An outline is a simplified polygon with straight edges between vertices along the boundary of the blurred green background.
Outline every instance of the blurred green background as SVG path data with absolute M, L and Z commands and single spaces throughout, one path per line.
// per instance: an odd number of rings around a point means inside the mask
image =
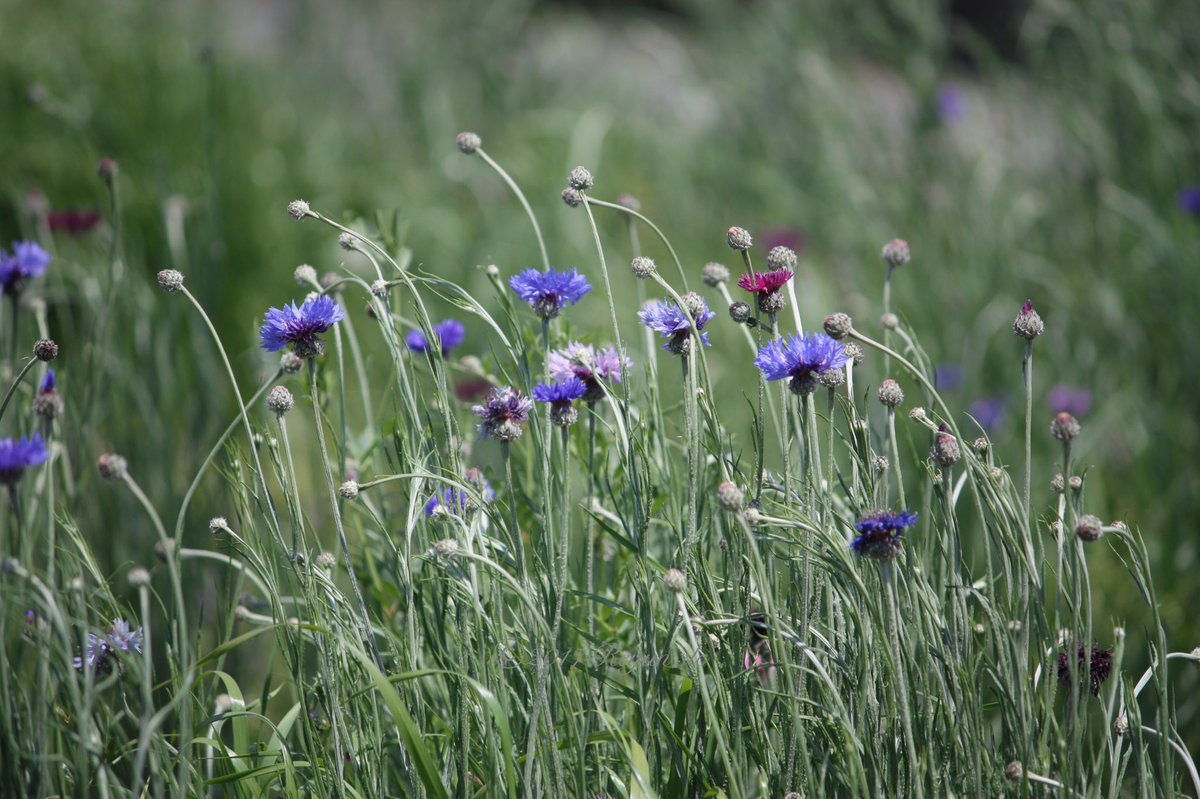
M 82 236 L 54 235 L 56 269 L 45 284 L 53 334 L 65 347 L 60 372 L 69 411 L 64 427 L 80 481 L 65 501 L 107 568 L 145 560 L 154 537 L 141 520 L 126 522 L 110 492 L 94 490 L 90 461 L 107 448 L 123 450 L 153 498 L 172 513 L 201 456 L 234 414 L 213 353 L 192 315 L 163 300 L 151 276 L 165 266 L 177 267 L 215 318 L 244 376 L 261 376 L 275 363 L 255 350 L 255 327 L 264 309 L 301 296 L 291 272 L 301 262 L 336 271 L 345 256 L 324 227 L 287 218 L 284 206 L 301 196 L 329 216 L 372 219 L 376 210 L 394 211 L 415 263 L 489 297 L 481 264 L 496 263 L 508 274 L 538 260 L 522 209 L 492 172 L 454 149 L 454 134 L 469 128 L 526 189 L 546 231 L 554 263 L 594 271 L 595 257 L 585 219 L 558 199 L 570 166 L 588 164 L 603 200 L 630 191 L 673 241 L 695 284 L 706 260 L 738 266 L 723 242 L 727 226 L 747 226 L 761 245 L 792 243 L 802 250 L 797 289 L 806 324 L 843 309 L 877 332 L 884 241 L 906 237 L 915 257 L 896 277 L 893 302 L 937 364 L 952 404 L 964 411 L 982 399 L 1006 409 L 992 431 L 1003 459 L 1020 475 L 1021 347 L 1008 325 L 1027 296 L 1048 324 L 1036 347 L 1035 493 L 1048 508 L 1057 451 L 1047 432 L 1052 385 L 1091 392 L 1076 462 L 1089 465 L 1087 509 L 1138 527 L 1151 550 L 1171 648 L 1187 650 L 1200 641 L 1195 609 L 1200 477 L 1197 467 L 1200 355 L 1200 196 L 1190 205 L 1186 187 L 1200 183 L 1200 5 L 1193 1 L 987 4 L 904 2 L 609 2 L 169 3 L 105 0 L 72 4 L 0 0 L 0 239 L 34 237 L 43 210 L 99 209 L 105 222 Z M 1104 548 L 1091 561 L 1104 619 L 1138 628 L 1146 612 L 1117 558 Z M 746 428 L 741 391 L 755 379 L 740 336 L 722 316 L 711 364 L 728 392 L 732 429 Z M 120 163 L 121 237 L 119 281 L 107 275 L 115 219 L 95 170 L 101 156 Z M 611 261 L 621 266 L 630 256 L 620 221 L 601 216 Z M 1182 691 L 1181 724 L 1195 723 L 1197 702 Z M 212 510 L 199 501 L 192 525 L 200 530 Z M 486 356 L 486 343 L 463 349 Z

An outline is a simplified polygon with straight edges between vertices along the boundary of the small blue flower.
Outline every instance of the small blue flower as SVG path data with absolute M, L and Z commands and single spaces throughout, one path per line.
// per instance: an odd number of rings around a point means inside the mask
M 56 390 L 56 376 L 54 370 L 48 369 L 41 382 L 39 388 L 39 393 L 48 393 Z
M 424 507 L 424 513 L 427 518 L 432 516 L 441 507 L 450 513 L 460 515 L 468 508 L 469 496 L 465 492 L 461 492 L 454 488 L 450 487 L 436 493 L 429 499 Z
M 857 555 L 875 560 L 893 560 L 899 555 L 903 531 L 916 523 L 918 517 L 916 513 L 905 511 L 898 513 L 888 510 L 878 510 L 860 518 L 854 527 L 859 534 L 851 543 L 850 547 Z
M 691 345 L 690 341 L 691 325 L 689 321 L 688 313 L 673 303 L 666 301 L 655 301 L 647 305 L 638 315 L 645 326 L 669 339 L 663 348 L 675 354 L 684 355 L 689 354 Z M 690 291 L 684 298 L 685 303 L 690 303 L 689 311 L 695 320 L 695 327 L 697 331 L 702 331 L 706 324 L 717 315 L 708 308 L 703 298 Z M 704 346 L 711 346 L 707 334 L 700 332 L 700 340 Z
M 761 348 L 755 359 L 755 365 L 768 381 L 790 379 L 789 389 L 798 394 L 803 395 L 811 393 L 817 385 L 817 378 L 824 372 L 843 368 L 850 359 L 845 353 L 843 346 L 823 333 L 810 333 L 804 336 L 791 335 L 784 339 L 776 339 Z
M 556 404 L 569 404 L 585 395 L 587 388 L 583 381 L 575 377 L 571 377 L 551 383 L 538 383 L 533 392 L 533 397 L 537 402 Z
M 522 301 L 527 302 L 537 315 L 544 319 L 556 317 L 567 304 L 575 304 L 592 289 L 585 277 L 573 269 L 561 272 L 551 269 L 543 273 L 533 269 L 527 269 L 510 279 L 509 285 Z
M 1194 216 L 1200 216 L 1200 185 L 1191 185 L 1181 188 L 1178 192 L 1176 198 L 1178 207 L 1184 212 Z
M 36 242 L 14 242 L 12 256 L 0 250 L 0 286 L 5 294 L 14 295 L 19 294 L 26 282 L 43 274 L 52 259 Z
M 963 383 L 963 372 L 962 367 L 954 363 L 944 363 L 936 366 L 934 372 L 934 384 L 939 392 L 951 392 L 959 390 Z
M 980 426 L 986 432 L 994 432 L 1004 421 L 1006 410 L 1006 403 L 999 397 L 986 397 L 977 400 L 970 405 L 968 413 Z
M 16 439 L 8 438 L 0 440 L 0 483 L 12 485 L 19 481 L 23 475 L 25 469 L 42 464 L 47 460 L 49 452 L 40 434 L 36 432 L 33 437 Z
M 432 331 L 440 346 L 443 357 L 448 356 L 451 351 L 461 345 L 465 339 L 465 327 L 457 321 L 452 319 L 447 319 L 433 326 Z M 406 336 L 406 344 L 413 353 L 426 353 L 430 348 L 427 338 L 421 330 L 413 329 Z
M 109 630 L 108 635 L 108 642 L 112 649 L 127 653 L 132 652 L 141 652 L 142 632 L 140 628 L 134 630 L 127 621 L 117 620 Z
M 504 443 L 508 443 L 519 438 L 528 419 L 528 415 L 533 406 L 532 401 L 510 387 L 498 387 L 491 390 L 484 404 L 473 406 L 472 413 L 482 420 L 477 429 L 486 438 L 493 438 Z
M 965 119 L 968 113 L 969 106 L 965 93 L 952 86 L 942 86 L 937 95 L 937 107 L 938 115 L 944 123 L 955 124 Z
M 270 352 L 279 351 L 291 344 L 296 355 L 302 358 L 316 357 L 323 352 L 323 345 L 317 335 L 327 331 L 332 325 L 345 318 L 345 313 L 330 297 L 323 296 L 308 297 L 299 308 L 294 302 L 280 309 L 270 308 L 260 329 L 261 347 Z

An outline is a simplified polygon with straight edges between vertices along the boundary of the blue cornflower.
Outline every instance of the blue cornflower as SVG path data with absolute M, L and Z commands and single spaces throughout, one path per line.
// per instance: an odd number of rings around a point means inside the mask
M 968 412 L 985 432 L 993 432 L 1003 423 L 1006 412 L 1006 403 L 1002 398 L 994 396 L 981 398 L 971 403 Z
M 527 269 L 510 279 L 509 284 L 513 291 L 543 319 L 549 319 L 557 316 L 566 305 L 576 303 L 592 289 L 585 277 L 573 269 L 561 272 L 551 269 L 543 273 L 533 269 Z
M 578 418 L 578 412 L 573 405 L 574 401 L 584 397 L 588 389 L 584 381 L 576 377 L 571 377 L 551 383 L 538 383 L 533 392 L 533 398 L 538 402 L 551 404 L 551 419 L 554 424 L 564 427 L 574 423 Z
M 447 319 L 433 326 L 432 331 L 437 342 L 439 342 L 443 357 L 448 356 L 451 351 L 462 344 L 465 339 L 465 327 L 459 322 L 452 319 Z M 426 353 L 431 348 L 424 333 L 418 329 L 413 329 L 406 336 L 406 344 L 413 353 Z
M 484 404 L 473 406 L 472 412 L 482 420 L 477 429 L 486 438 L 493 438 L 503 443 L 508 443 L 519 438 L 528 419 L 528 415 L 533 405 L 531 400 L 510 387 L 497 387 L 490 391 Z
M 39 393 L 51 392 L 56 390 L 56 376 L 54 370 L 48 369 L 41 382 L 39 388 Z
M 1200 185 L 1191 185 L 1183 187 L 1179 190 L 1176 197 L 1178 207 L 1184 212 L 1195 216 L 1200 214 Z
M 0 440 L 0 483 L 12 485 L 18 482 L 26 469 L 43 463 L 47 460 L 49 453 L 40 433 L 35 433 L 32 438 L 22 438 L 18 439 L 8 438 Z
M 671 340 L 662 348 L 678 355 L 688 355 L 691 349 L 689 313 L 694 322 L 696 330 L 701 331 L 708 322 L 715 318 L 716 314 L 710 310 L 702 297 L 694 292 L 689 292 L 682 297 L 687 308 L 687 312 L 669 301 L 657 301 L 650 303 L 639 312 L 639 317 L 645 326 Z M 700 332 L 700 341 L 706 346 L 711 346 L 706 333 Z
M 101 674 L 109 674 L 112 670 L 112 662 L 118 653 L 140 653 L 143 637 L 142 628 L 133 629 L 129 623 L 123 620 L 116 620 L 104 636 L 89 633 L 83 657 L 75 657 L 73 666 L 78 670 L 86 669 Z
M 461 492 L 454 488 L 450 487 L 435 493 L 427 502 L 424 508 L 425 517 L 432 517 L 439 508 L 444 508 L 446 512 L 460 515 L 468 508 L 469 497 L 465 492 Z
M 959 89 L 947 85 L 939 89 L 936 102 L 938 114 L 942 121 L 948 124 L 955 124 L 965 119 L 968 113 L 968 103 L 965 93 Z
M 851 549 L 860 556 L 875 560 L 888 561 L 895 559 L 899 555 L 902 536 L 904 529 L 915 524 L 918 518 L 916 513 L 905 511 L 898 513 L 888 510 L 878 510 L 860 518 L 855 527 L 859 534 L 850 544 Z
M 43 274 L 52 259 L 36 242 L 14 242 L 12 255 L 0 250 L 0 286 L 5 294 L 12 295 L 19 294 L 27 281 Z
M 56 390 L 57 381 L 55 373 L 52 369 L 48 369 L 41 382 L 32 404 L 32 409 L 34 413 L 46 419 L 53 419 L 62 414 L 63 408 L 63 402 Z
M 810 333 L 804 336 L 791 335 L 784 339 L 773 340 L 760 349 L 755 359 L 755 365 L 768 381 L 790 379 L 789 389 L 800 395 L 808 395 L 816 388 L 818 377 L 825 372 L 843 368 L 850 359 L 845 353 L 843 346 L 823 333 Z
M 279 351 L 291 344 L 296 355 L 302 358 L 311 358 L 322 354 L 324 347 L 317 335 L 327 331 L 332 325 L 345 318 L 345 313 L 330 297 L 322 295 L 308 297 L 301 306 L 297 307 L 294 301 L 280 309 L 270 308 L 260 329 L 261 347 L 270 352 Z

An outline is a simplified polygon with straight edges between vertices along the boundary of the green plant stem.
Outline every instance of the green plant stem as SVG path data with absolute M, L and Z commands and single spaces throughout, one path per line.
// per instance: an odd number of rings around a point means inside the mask
M 901 462 L 896 433 L 895 416 L 895 409 L 890 407 L 887 411 L 887 425 L 892 461 L 891 468 L 894 470 L 900 505 L 902 509 L 907 508 L 907 504 L 901 466 Z
M 1032 408 L 1033 386 L 1033 340 L 1027 340 L 1023 362 L 1023 377 L 1025 393 L 1025 410 L 1024 453 L 1025 457 L 1024 470 L 1024 518 L 1027 534 L 1031 534 L 1032 524 L 1031 498 L 1032 446 Z M 1063 477 L 1064 481 L 1069 480 L 1069 475 L 1064 473 Z
M 13 381 L 0 404 L 0 418 L 2 418 L 18 386 L 26 375 L 38 361 L 36 357 L 29 359 Z
M 507 172 L 480 147 L 476 151 L 479 157 L 493 169 L 503 180 L 518 199 L 531 223 L 540 251 L 544 270 L 551 269 L 548 254 L 540 228 L 533 210 L 524 194 L 516 183 Z

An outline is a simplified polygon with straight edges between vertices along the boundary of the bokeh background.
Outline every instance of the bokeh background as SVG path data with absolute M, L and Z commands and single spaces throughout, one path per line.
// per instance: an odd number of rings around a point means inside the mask
M 672 240 L 695 282 L 707 260 L 737 265 L 723 242 L 727 226 L 747 226 L 762 248 L 788 243 L 802 254 L 796 285 L 807 323 L 844 309 L 866 330 L 878 330 L 882 243 L 897 235 L 910 241 L 914 257 L 895 279 L 893 306 L 915 327 L 952 405 L 987 423 L 1004 459 L 1019 476 L 1022 344 L 1008 330 L 1020 303 L 1031 297 L 1048 326 L 1036 347 L 1036 493 L 1047 508 L 1058 449 L 1045 430 L 1055 410 L 1072 409 L 1084 424 L 1076 462 L 1088 465 L 1087 509 L 1140 528 L 1153 558 L 1163 619 L 1176 651 L 1200 644 L 1196 582 L 1200 473 L 1196 466 L 1200 401 L 1200 5 L 1192 0 L 1098 2 L 735 2 L 711 0 L 581 3 L 523 0 L 349 3 L 0 0 L 0 239 L 38 238 L 54 249 L 56 264 L 45 285 L 52 334 L 64 345 L 60 371 L 76 480 L 63 502 L 108 571 L 148 560 L 154 533 L 97 483 L 89 462 L 103 450 L 122 450 L 155 501 L 173 512 L 202 455 L 235 411 L 195 316 L 164 299 L 152 282 L 156 270 L 175 266 L 212 313 L 246 380 L 261 377 L 275 363 L 255 349 L 255 329 L 265 308 L 300 296 L 291 272 L 301 262 L 325 271 L 354 267 L 323 227 L 289 220 L 283 208 L 299 196 L 330 216 L 359 221 L 411 249 L 414 263 L 490 297 L 482 265 L 496 263 L 507 274 L 538 261 L 527 220 L 497 176 L 453 147 L 456 132 L 471 129 L 529 193 L 558 265 L 596 268 L 586 220 L 558 200 L 569 167 L 586 163 L 597 176 L 596 197 L 632 192 Z M 1103 619 L 1139 631 L 1147 612 L 1116 556 L 1105 548 L 1090 559 Z M 748 429 L 742 393 L 755 379 L 738 334 L 722 319 L 711 362 L 727 392 L 731 428 Z M 102 156 L 119 162 L 120 214 L 115 214 L 95 167 Z M 612 262 L 628 260 L 623 224 L 601 217 Z M 1182 727 L 1197 731 L 1198 700 L 1178 691 Z M 188 534 L 201 537 L 213 504 L 198 500 Z M 75 224 L 47 212 L 99 211 L 95 225 Z M 1176 667 L 1180 687 L 1199 685 L 1193 669 Z M 464 351 L 486 356 L 486 342 L 469 343 Z

